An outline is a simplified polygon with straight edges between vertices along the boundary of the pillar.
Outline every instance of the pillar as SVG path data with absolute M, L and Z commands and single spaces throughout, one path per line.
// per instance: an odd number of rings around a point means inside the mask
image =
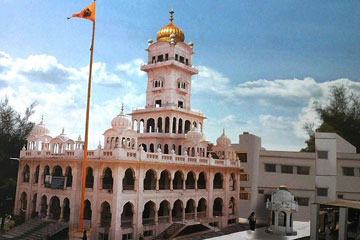
M 347 238 L 347 230 L 348 212 L 348 208 L 344 207 L 340 207 L 339 222 L 339 232 L 338 239 L 341 240 L 346 240 Z
M 170 191 L 173 191 L 173 179 L 170 179 Z
M 197 180 L 196 175 L 194 179 L 195 183 L 195 191 L 199 190 L 198 189 L 198 178 Z
M 159 189 L 159 179 L 156 179 L 156 190 L 158 193 Z
M 310 240 L 316 240 L 318 239 L 319 221 L 319 211 L 320 207 L 319 204 L 313 203 L 311 206 L 311 219 L 310 217 L 311 222 L 310 227 Z M 274 223 L 277 224 L 277 221 Z
M 183 182 L 183 190 L 186 190 L 186 181 L 185 176 L 183 180 L 182 178 Z

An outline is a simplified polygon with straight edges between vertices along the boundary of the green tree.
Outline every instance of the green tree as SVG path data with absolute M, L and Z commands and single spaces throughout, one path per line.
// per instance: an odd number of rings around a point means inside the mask
M 322 123 L 315 131 L 318 132 L 333 132 L 338 134 L 357 148 L 357 152 L 360 153 L 360 101 L 359 97 L 352 93 L 347 92 L 346 88 L 342 85 L 332 87 L 328 105 L 323 106 L 317 102 L 314 107 Z M 315 140 L 313 128 L 315 126 L 311 123 L 307 123 L 304 127 L 310 137 L 305 142 L 308 146 L 300 150 L 304 152 L 315 152 Z
M 26 139 L 34 126 L 34 123 L 29 121 L 29 117 L 34 113 L 34 108 L 36 105 L 36 101 L 26 109 L 24 116 L 22 116 L 11 107 L 7 98 L 4 100 L 0 101 L 0 174 L 0 216 L 6 213 L 11 213 L 14 205 L 18 167 L 18 161 L 9 158 L 18 158 L 22 147 L 26 144 Z

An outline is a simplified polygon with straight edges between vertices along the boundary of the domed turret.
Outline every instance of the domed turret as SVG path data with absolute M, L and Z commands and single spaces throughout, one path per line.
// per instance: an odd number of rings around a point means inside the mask
M 42 135 L 48 135 L 50 131 L 49 130 L 43 122 L 43 118 L 42 116 L 41 121 L 39 124 L 35 125 L 31 133 L 31 135 L 39 136 Z
M 225 129 L 223 129 L 223 132 L 221 136 L 216 140 L 217 144 L 217 145 L 224 146 L 225 146 L 225 147 L 230 145 L 231 143 L 231 142 L 230 138 L 225 135 Z
M 173 23 L 173 17 L 174 11 L 172 8 L 169 13 L 170 13 L 170 23 L 166 25 L 159 29 L 156 36 L 157 36 L 157 41 L 165 41 L 169 42 L 171 41 L 171 37 L 170 37 L 173 33 L 175 36 L 175 42 L 184 42 L 185 38 L 183 31 Z
M 130 119 L 127 118 L 126 114 L 124 114 L 123 109 L 123 104 L 122 106 L 121 113 L 114 118 L 111 122 L 112 127 L 116 129 L 127 129 L 131 128 L 131 124 L 132 126 Z
M 57 138 L 61 139 L 64 143 L 66 141 L 70 138 L 64 133 L 64 129 L 63 127 L 61 134 L 56 137 Z
M 201 141 L 203 136 L 201 132 L 195 127 L 193 127 L 188 133 L 187 131 L 186 137 L 187 139 L 192 140 L 192 141 L 197 143 Z

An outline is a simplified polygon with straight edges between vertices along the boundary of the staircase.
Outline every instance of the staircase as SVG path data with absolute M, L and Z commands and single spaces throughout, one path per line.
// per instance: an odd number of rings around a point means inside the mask
M 68 227 L 67 224 L 62 224 L 58 222 L 52 221 L 45 221 L 38 219 L 31 219 L 20 225 L 15 227 L 9 231 L 0 236 L 0 240 L 5 240 L 9 239 L 16 240 L 39 240 L 46 239 L 47 236 L 52 236 Z
M 174 236 L 176 234 L 186 226 L 185 224 L 178 223 L 174 223 L 171 225 L 165 230 L 156 237 L 155 240 L 166 239 L 172 239 Z

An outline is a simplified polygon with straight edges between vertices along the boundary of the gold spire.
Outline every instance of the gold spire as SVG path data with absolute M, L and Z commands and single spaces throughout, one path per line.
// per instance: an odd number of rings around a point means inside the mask
M 173 8 L 171 8 L 169 12 L 170 14 L 170 19 L 169 17 L 170 23 L 160 29 L 157 33 L 157 41 L 164 41 L 171 42 L 170 35 L 173 34 L 175 35 L 175 42 L 184 42 L 185 38 L 183 31 L 173 23 L 174 17 L 173 18 L 174 12 Z

